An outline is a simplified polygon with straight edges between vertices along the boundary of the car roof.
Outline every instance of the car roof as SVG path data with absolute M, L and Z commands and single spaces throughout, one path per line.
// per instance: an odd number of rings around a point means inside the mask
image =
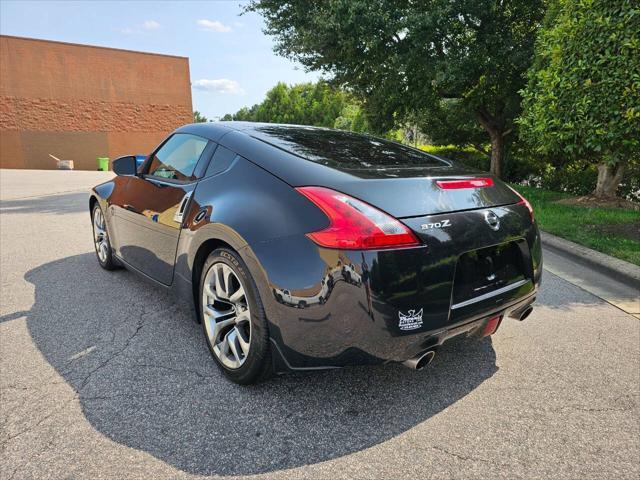
M 338 131 L 322 127 L 302 125 L 283 124 L 259 122 L 237 121 L 218 121 L 216 122 L 206 122 L 187 124 L 177 129 L 174 133 L 189 133 L 201 136 L 209 139 L 213 141 L 218 141 L 223 136 L 231 131 L 240 131 L 257 138 L 264 135 L 259 135 L 262 130 L 269 129 L 276 129 L 280 132 L 292 131 L 302 129 L 309 130 L 332 131 Z M 267 134 L 266 136 L 273 137 L 274 135 Z
M 196 134 L 218 142 L 227 134 L 234 131 L 246 138 L 247 136 L 305 160 L 343 171 L 365 171 L 373 169 L 399 169 L 449 166 L 449 163 L 439 158 L 408 146 L 395 142 L 365 134 L 360 134 L 348 131 L 312 126 L 232 121 L 234 122 L 216 122 L 193 124 L 180 128 L 178 132 Z

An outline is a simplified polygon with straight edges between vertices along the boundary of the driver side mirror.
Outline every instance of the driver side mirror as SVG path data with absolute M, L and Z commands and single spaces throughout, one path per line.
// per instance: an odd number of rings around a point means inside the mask
M 135 156 L 123 156 L 113 161 L 113 170 L 116 175 L 127 175 L 131 176 L 137 174 L 137 165 Z

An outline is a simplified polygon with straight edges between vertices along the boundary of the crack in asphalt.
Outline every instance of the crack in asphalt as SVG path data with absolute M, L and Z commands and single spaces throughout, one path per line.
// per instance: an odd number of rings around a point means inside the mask
M 494 462 L 486 459 L 475 457 L 467 456 L 446 450 L 445 448 L 438 446 L 431 446 L 431 448 L 452 457 L 456 458 L 460 460 L 467 461 L 480 462 L 495 465 L 503 466 L 507 466 L 507 464 Z
M 157 310 L 153 309 L 148 310 L 143 304 L 135 330 L 124 342 L 123 346 L 87 374 L 82 381 L 80 385 L 75 391 L 73 396 L 59 407 L 49 412 L 36 422 L 14 434 L 10 435 L 0 442 L 0 447 L 4 450 L 9 443 L 22 435 L 36 429 L 47 420 L 65 409 L 73 402 L 80 399 L 82 392 L 96 373 L 107 366 L 115 359 L 124 353 L 129 347 L 134 339 L 140 332 L 145 325 L 144 317 L 150 314 L 162 312 L 170 307 Z M 197 371 L 186 369 L 177 369 L 161 365 L 134 364 L 133 366 L 163 368 L 182 373 L 190 373 L 196 375 L 199 379 L 212 378 Z M 112 344 L 115 340 L 118 331 L 121 326 L 130 322 L 126 321 L 114 326 L 110 340 L 98 343 Z M 17 466 L 9 476 L 10 480 L 15 478 L 16 474 L 34 461 L 32 457 L 26 463 Z M 2 387 L 0 391 L 11 389 L 22 391 L 29 391 L 35 388 L 19 386 L 14 384 Z M 127 395 L 82 397 L 82 400 L 106 400 Z M 80 358 L 74 358 L 64 365 L 60 374 L 67 375 L 71 373 L 68 369 Z M 64 381 L 58 381 L 34 386 L 37 391 L 52 385 L 68 383 Z M 51 448 L 55 440 L 51 438 L 45 447 L 41 450 L 39 455 Z M 180 389 L 177 395 L 181 394 L 187 387 Z M 138 396 L 132 396 L 128 397 L 141 398 Z M 149 396 L 163 396 L 163 394 Z
M 154 368 L 168 370 L 176 373 L 191 374 L 195 375 L 201 379 L 211 378 L 215 378 L 216 376 L 215 374 L 209 375 L 204 374 L 195 370 L 189 369 L 183 369 L 171 367 L 160 364 L 130 364 L 130 366 L 135 367 L 150 368 Z
M 55 442 L 55 438 L 51 437 L 44 447 L 39 450 L 38 454 L 30 458 L 24 463 L 15 467 L 8 480 L 12 480 L 19 471 L 23 470 L 31 464 L 38 458 L 42 456 L 45 452 L 49 451 Z
M 554 409 L 557 411 L 568 409 L 579 411 L 587 412 L 591 413 L 592 412 L 627 412 L 635 409 L 635 406 L 631 406 L 622 408 L 606 408 L 608 407 L 596 408 L 586 407 L 574 405 L 566 405 L 558 409 Z
M 62 404 L 62 406 L 50 412 L 33 424 L 13 435 L 8 436 L 5 440 L 0 443 L 0 447 L 4 447 L 12 440 L 36 428 L 49 418 L 65 409 L 70 403 L 79 398 L 79 395 L 74 395 L 72 398 Z
M 24 391 L 37 390 L 41 390 L 50 386 L 55 385 L 63 384 L 68 382 L 62 381 L 55 381 L 57 382 L 43 383 L 38 383 L 37 385 L 25 386 L 21 386 L 13 384 L 9 385 L 1 386 L 0 388 L 0 392 L 7 390 L 15 390 Z
M 139 333 L 145 325 L 144 317 L 150 313 L 154 313 L 154 311 L 148 311 L 144 308 L 140 315 L 135 330 L 125 341 L 123 346 L 87 374 L 82 381 L 79 387 L 75 389 L 73 397 L 62 405 L 62 406 L 51 411 L 45 415 L 36 422 L 24 429 L 13 435 L 9 435 L 0 443 L 0 447 L 4 447 L 11 441 L 36 428 L 48 419 L 68 406 L 73 401 L 80 398 L 82 390 L 86 387 L 94 374 L 111 363 L 116 358 L 128 349 L 132 341 Z M 76 360 L 72 360 L 65 365 L 66 368 Z M 62 372 L 63 375 L 70 373 L 68 372 Z M 115 339 L 115 330 L 114 337 Z
M 86 387 L 94 374 L 100 370 L 105 367 L 121 354 L 128 348 L 130 343 L 137 334 L 143 328 L 144 324 L 138 324 L 138 325 L 135 331 L 126 341 L 124 346 L 113 354 L 103 362 L 95 368 L 88 373 L 85 377 L 81 384 L 76 391 L 79 393 Z
M 143 311 L 140 313 L 135 330 L 125 341 L 123 347 L 118 350 L 94 369 L 89 372 L 76 390 L 79 394 L 88 384 L 94 374 L 111 363 L 116 358 L 128 349 L 132 341 L 138 334 L 145 325 L 144 317 L 151 313 L 157 313 L 153 310 L 149 311 L 143 306 Z M 118 326 L 113 331 L 112 342 L 116 337 Z M 74 363 L 72 361 L 68 363 Z

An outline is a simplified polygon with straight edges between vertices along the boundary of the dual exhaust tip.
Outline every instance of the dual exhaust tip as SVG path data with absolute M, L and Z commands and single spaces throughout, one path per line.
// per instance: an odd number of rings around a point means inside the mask
M 414 357 L 401 363 L 407 367 L 414 370 L 420 370 L 424 368 L 430 364 L 433 360 L 436 352 L 435 348 L 425 351 Z M 533 307 L 530 305 L 522 311 L 517 318 L 521 321 L 525 320 L 533 311 Z
M 435 350 L 431 349 L 424 352 L 412 358 L 402 362 L 403 365 L 411 369 L 416 370 L 420 370 L 426 367 L 431 363 L 435 356 Z
M 532 312 L 533 310 L 533 308 L 530 304 L 520 315 L 518 318 L 518 320 L 522 321 L 526 319 Z

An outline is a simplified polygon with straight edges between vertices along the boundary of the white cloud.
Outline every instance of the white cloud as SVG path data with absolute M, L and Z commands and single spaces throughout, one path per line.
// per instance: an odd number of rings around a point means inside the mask
M 161 27 L 160 23 L 154 20 L 145 20 L 143 24 L 143 28 L 147 30 L 153 30 L 157 29 Z
M 200 19 L 195 23 L 202 28 L 200 29 L 207 30 L 222 33 L 232 32 L 232 27 L 226 25 L 219 21 L 216 20 Z
M 224 94 L 241 95 L 245 93 L 244 89 L 240 85 L 237 81 L 229 79 L 224 78 L 220 79 L 200 79 L 193 82 L 193 88 L 199 90 Z
M 138 25 L 121 28 L 120 31 L 123 34 L 128 35 L 132 35 L 136 34 L 137 35 L 142 34 L 146 31 L 150 31 L 157 30 L 161 28 L 161 24 L 154 20 L 145 20 L 142 24 L 138 24 Z

